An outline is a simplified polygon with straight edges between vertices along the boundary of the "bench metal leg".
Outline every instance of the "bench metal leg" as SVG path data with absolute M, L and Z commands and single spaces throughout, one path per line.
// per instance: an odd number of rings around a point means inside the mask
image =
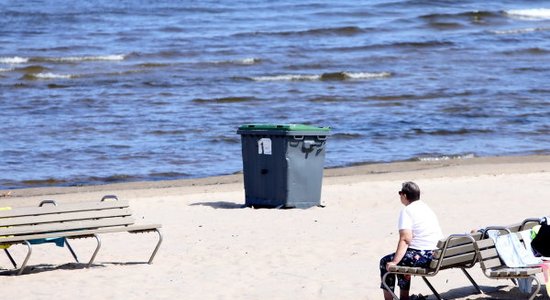
M 482 290 L 480 288 L 473 278 L 471 276 L 466 270 L 467 269 L 462 268 L 461 269 L 465 275 L 469 280 L 475 288 L 477 290 L 478 294 L 483 294 Z
M 97 242 L 97 246 L 87 266 L 87 267 L 91 267 L 91 266 L 93 263 L 97 254 L 98 253 L 101 246 L 101 241 L 98 235 L 96 234 L 94 234 L 95 239 L 96 237 Z
M 399 300 L 399 298 L 390 287 L 386 284 L 386 280 L 387 276 L 391 274 L 396 275 L 393 273 L 387 272 L 387 274 L 386 272 L 382 278 L 382 283 L 384 287 L 392 296 L 394 300 Z
M 76 255 L 76 254 L 69 243 L 67 238 L 64 238 L 64 242 L 67 246 L 72 255 L 77 263 L 79 263 L 79 261 Z M 56 206 L 57 206 L 57 202 L 54 200 L 44 200 L 40 202 L 39 207 L 41 207 L 46 204 L 50 204 Z M 103 199 L 102 200 L 103 202 Z
M 159 235 L 159 239 L 157 244 L 148 262 L 148 264 L 152 264 L 154 258 L 163 240 L 163 237 L 161 233 L 158 229 L 155 229 L 155 230 L 158 234 Z
M 430 289 L 434 295 L 438 300 L 442 300 L 441 296 L 439 294 L 428 280 L 426 277 L 422 276 L 422 278 L 426 284 Z
M 528 277 L 531 278 L 535 281 L 537 285 L 535 290 L 530 297 L 529 300 L 533 300 L 536 296 L 540 290 L 540 286 L 541 286 L 540 282 L 535 275 L 532 275 Z
M 8 257 L 15 269 L 16 267 L 17 269 L 17 265 L 15 261 L 9 252 L 8 249 L 4 249 L 5 253 Z
M 79 263 L 79 261 L 75 252 L 69 243 L 68 239 L 66 238 L 63 239 L 66 241 L 64 241 L 67 247 L 71 253 L 77 263 Z
M 382 278 L 382 283 L 384 287 L 392 296 L 394 300 L 399 300 L 399 298 L 390 287 L 386 284 L 386 279 L 388 275 L 392 274 L 396 275 L 393 273 L 387 272 Z M 429 288 L 437 299 L 440 300 L 442 300 L 441 296 L 439 294 L 425 276 L 421 276 L 424 281 Z
M 30 257 L 32 253 L 32 249 L 31 245 L 28 241 L 24 241 L 28 248 L 28 251 L 26 256 L 21 266 L 21 267 L 17 273 L 17 275 L 21 275 L 25 268 Z

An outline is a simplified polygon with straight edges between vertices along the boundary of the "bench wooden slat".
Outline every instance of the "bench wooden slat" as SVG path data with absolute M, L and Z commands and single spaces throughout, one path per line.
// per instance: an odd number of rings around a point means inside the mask
M 489 276 L 497 278 L 502 277 L 507 277 L 509 276 L 509 272 L 506 270 L 491 269 L 488 274 L 489 274 Z
M 502 265 L 502 263 L 499 257 L 495 257 L 497 258 L 487 259 L 482 261 L 483 265 L 485 269 L 490 269 L 503 266 Z
M 113 217 L 131 216 L 132 212 L 129 208 L 116 209 L 107 209 L 96 211 L 86 211 L 70 212 L 59 214 L 52 214 L 29 216 L 0 219 L 0 227 L 15 226 L 35 224 L 80 220 Z
M 541 271 L 542 273 L 542 268 L 531 267 L 529 268 L 522 268 L 521 270 L 521 274 L 525 276 L 527 276 L 540 273 Z
M 64 237 L 70 238 L 74 238 L 90 236 L 94 234 L 114 233 L 119 232 L 126 232 L 135 233 L 140 232 L 151 231 L 162 228 L 162 225 L 158 224 L 152 224 L 148 225 L 136 225 L 108 227 L 96 229 L 92 229 L 71 231 L 48 233 L 26 235 L 16 236 L 12 237 L 0 238 L 0 244 L 19 243 L 27 240 Z
M 390 267 L 390 270 L 394 272 L 399 272 L 411 274 L 419 274 L 417 275 L 427 274 L 428 272 L 428 270 L 424 268 L 416 267 L 397 266 L 394 266 Z
M 465 265 L 471 262 L 474 258 L 477 252 L 473 251 L 471 252 L 462 254 L 453 256 L 454 257 L 445 257 L 442 261 L 440 268 L 442 268 L 442 269 L 451 267 L 459 265 Z M 438 260 L 433 260 L 430 264 L 430 268 L 434 268 L 437 266 Z
M 53 223 L 49 223 L 37 225 L 27 225 L 3 228 L 0 229 L 0 236 L 25 235 L 36 233 L 36 234 L 52 232 L 56 232 L 73 230 L 97 228 L 104 227 L 117 226 L 130 225 L 134 223 L 133 217 L 118 217 L 114 218 L 109 218 L 94 220 L 88 220 L 76 221 Z
M 128 208 L 129 206 L 129 202 L 124 200 L 120 200 L 116 201 L 91 202 L 73 203 L 69 203 L 56 206 L 52 205 L 48 205 L 40 207 L 20 207 L 14 208 L 10 210 L 6 210 L 0 211 L 0 218 L 7 218 L 29 216 L 51 214 L 63 213 L 67 212 L 86 211 L 90 211 L 103 209 Z
M 494 248 L 488 248 L 480 251 L 480 254 L 481 260 L 484 260 L 499 257 L 497 250 L 493 247 Z
M 542 270 L 541 268 L 533 267 L 517 268 L 513 268 L 504 267 L 500 268 L 493 269 L 488 273 L 492 275 L 490 276 L 499 277 L 515 277 L 517 278 L 526 277 L 540 273 Z
M 447 246 L 448 248 L 457 246 L 465 244 L 471 244 L 472 242 L 469 238 L 463 237 L 465 238 L 457 238 L 450 241 Z M 443 248 L 445 243 L 446 239 L 443 239 L 438 242 L 437 247 L 439 249 Z M 481 237 L 481 233 L 475 233 L 471 235 L 476 241 L 480 239 Z
M 479 248 L 480 249 L 484 249 L 490 247 L 494 247 L 494 241 L 490 238 L 486 238 L 488 239 L 485 239 L 477 241 L 476 242 Z
M 470 241 L 470 243 L 452 247 L 448 247 L 445 253 L 446 258 L 447 257 L 451 257 L 460 254 L 468 252 L 475 252 L 475 248 L 473 244 Z M 435 259 L 439 259 L 443 253 L 442 249 L 439 249 L 435 251 L 434 252 L 433 258 Z

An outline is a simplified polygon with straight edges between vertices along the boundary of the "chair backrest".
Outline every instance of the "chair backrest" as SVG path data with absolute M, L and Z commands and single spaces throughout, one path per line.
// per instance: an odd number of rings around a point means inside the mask
M 432 261 L 430 264 L 430 269 L 436 269 L 439 263 L 439 270 L 454 267 L 470 267 L 475 263 L 474 259 L 476 256 L 476 251 L 472 240 L 478 240 L 482 237 L 481 233 L 473 233 L 470 238 L 460 235 L 453 236 L 452 235 L 445 239 L 440 240 L 437 245 L 438 249 L 434 253 Z
M 479 252 L 479 259 L 480 265 L 483 270 L 500 267 L 504 265 L 500 258 L 496 249 L 494 240 L 490 238 L 481 240 L 475 242 Z
M 473 260 L 476 254 L 476 249 L 470 238 L 464 237 L 459 237 L 451 239 L 447 238 L 439 241 L 437 245 L 438 249 L 434 252 L 434 257 L 430 265 L 431 270 L 436 268 L 440 262 L 440 269 L 456 267 L 471 267 L 477 261 L 483 259 L 478 256 L 474 262 Z M 540 218 L 529 218 L 520 223 L 510 225 L 502 227 L 491 227 L 494 228 L 500 228 L 500 232 L 513 232 L 515 233 L 519 231 L 529 229 L 538 224 Z M 481 232 L 476 232 L 471 234 L 472 239 L 476 241 L 487 241 L 480 243 L 485 247 L 489 250 L 483 253 L 487 259 L 493 258 L 494 253 L 490 249 L 491 239 Z M 494 241 L 492 247 L 494 250 Z M 497 262 L 492 262 L 491 265 L 495 263 Z
M 127 201 L 102 201 L 100 202 L 91 202 L 83 203 L 65 204 L 58 206 L 49 205 L 40 207 L 28 207 L 14 208 L 10 210 L 0 211 L 0 243 L 3 237 L 15 238 L 18 236 L 26 236 L 34 234 L 41 234 L 65 231 L 91 229 L 118 226 L 126 226 L 135 223 Z

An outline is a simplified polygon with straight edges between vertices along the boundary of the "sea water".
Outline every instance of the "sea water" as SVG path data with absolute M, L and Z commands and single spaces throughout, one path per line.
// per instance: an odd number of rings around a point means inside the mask
M 145 180 L 190 178 L 234 173 L 242 170 L 240 136 L 235 132 L 240 125 L 249 123 L 300 124 L 331 127 L 333 135 L 328 139 L 326 166 L 331 167 L 362 163 L 428 159 L 468 158 L 473 156 L 550 154 L 550 3 L 546 1 L 350 1 L 248 1 L 103 1 L 0 1 L 0 189 L 50 185 L 74 185 Z

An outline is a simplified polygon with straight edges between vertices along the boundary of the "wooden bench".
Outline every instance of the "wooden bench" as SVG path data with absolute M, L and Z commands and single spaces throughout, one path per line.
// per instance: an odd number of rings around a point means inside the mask
M 399 299 L 386 283 L 386 277 L 390 274 L 399 274 L 415 276 L 421 276 L 424 281 L 437 299 L 443 299 L 428 280 L 427 277 L 432 277 L 438 274 L 442 270 L 452 268 L 460 268 L 479 293 L 482 292 L 477 284 L 465 269 L 473 267 L 477 261 L 477 253 L 474 246 L 475 240 L 481 238 L 482 234 L 478 233 L 473 235 L 467 234 L 454 234 L 443 240 L 439 241 L 437 248 L 434 252 L 433 259 L 428 268 L 419 267 L 391 266 L 389 270 L 382 279 L 383 287 L 391 293 L 394 299 Z
M 148 261 L 151 264 L 162 242 L 162 235 L 159 230 L 161 224 L 141 225 L 134 225 L 135 221 L 130 210 L 128 201 L 121 201 L 115 196 L 109 195 L 96 202 L 69 203 L 58 205 L 50 205 L 38 207 L 23 207 L 0 211 L 0 245 L 25 244 L 28 249 L 27 254 L 17 273 L 19 275 L 24 271 L 32 252 L 32 242 L 36 240 L 62 238 L 68 239 L 87 238 L 93 238 L 97 239 L 97 245 L 87 265 L 88 267 L 92 265 L 101 246 L 99 234 L 123 232 L 135 233 L 152 232 L 158 232 L 159 239 Z M 16 269 L 15 261 L 10 257 Z M 73 251 L 76 260 L 76 256 Z
M 391 266 L 388 273 L 385 274 L 382 280 L 384 288 L 391 293 L 395 300 L 399 299 L 396 295 L 385 282 L 386 277 L 392 274 L 399 274 L 415 276 L 421 276 L 436 298 L 440 300 L 443 299 L 428 280 L 427 277 L 432 277 L 437 275 L 439 271 L 452 268 L 459 268 L 466 276 L 478 293 L 482 293 L 481 289 L 466 269 L 473 267 L 479 261 L 479 255 L 475 247 L 475 242 L 480 240 L 487 239 L 486 230 L 506 230 L 510 232 L 516 232 L 530 228 L 539 223 L 540 218 L 529 218 L 519 223 L 501 227 L 497 227 L 493 226 L 485 228 L 482 232 L 478 232 L 470 234 L 457 234 L 451 235 L 445 239 L 440 240 L 434 253 L 433 259 L 428 268 L 417 267 Z
M 537 266 L 513 268 L 505 265 L 500 258 L 496 248 L 494 240 L 490 238 L 476 241 L 475 246 L 479 254 L 481 268 L 485 276 L 492 279 L 513 279 L 530 278 L 536 282 L 536 288 L 529 298 L 530 300 L 534 299 L 537 294 L 540 290 L 540 282 L 535 275 L 542 272 L 542 268 Z M 502 230 L 504 229 L 495 227 L 494 230 Z M 508 230 L 508 234 L 517 234 Z M 518 234 L 519 240 L 522 241 L 522 237 Z

